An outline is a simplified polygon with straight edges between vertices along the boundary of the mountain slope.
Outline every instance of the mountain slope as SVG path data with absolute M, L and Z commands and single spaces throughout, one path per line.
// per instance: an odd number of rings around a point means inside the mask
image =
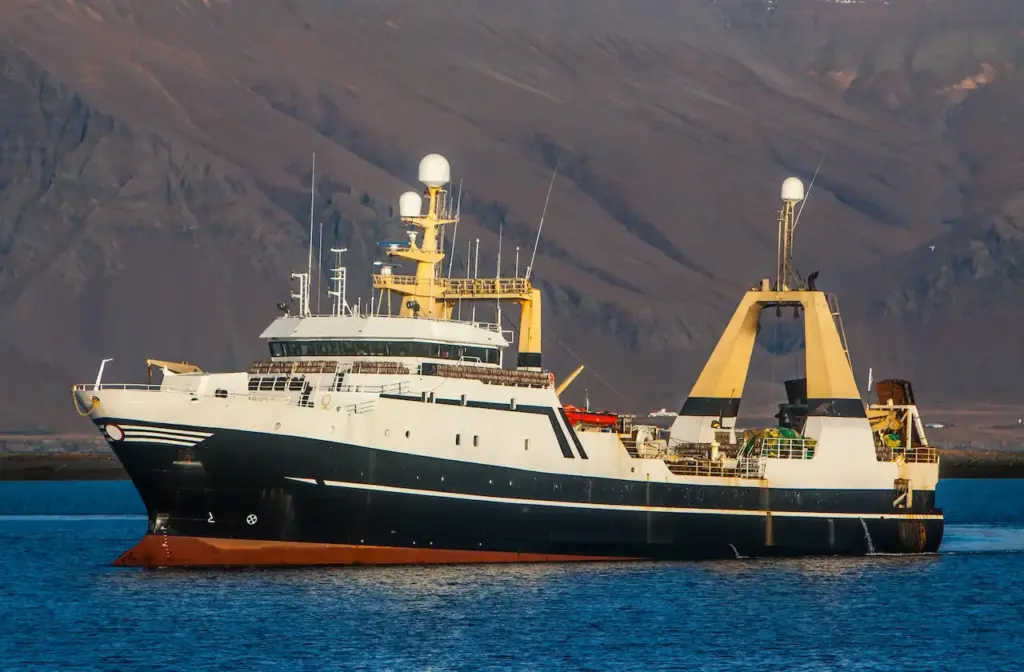
M 975 338 L 954 307 L 992 290 L 961 273 L 950 280 L 957 293 L 932 297 L 948 338 L 936 338 L 926 319 L 898 297 L 933 285 L 929 240 L 980 240 L 998 211 L 1014 207 L 1017 167 L 987 126 L 1013 110 L 1020 61 L 1016 3 L 993 1 L 843 5 L 821 2 L 719 3 L 601 2 L 454 3 L 290 1 L 275 2 L 78 0 L 59 4 L 20 0 L 0 7 L 0 303 L 8 337 L 0 349 L 7 384 L 26 389 L 15 404 L 0 411 L 0 427 L 72 427 L 62 386 L 90 377 L 101 356 L 115 356 L 109 376 L 138 377 L 145 357 L 189 359 L 210 368 L 239 367 L 263 352 L 256 336 L 287 292 L 288 273 L 306 264 L 309 158 L 317 152 L 316 219 L 324 222 L 325 245 L 347 245 L 353 290 L 365 296 L 375 241 L 399 234 L 392 206 L 414 179 L 418 158 L 431 150 L 447 155 L 466 189 L 455 269 L 464 268 L 464 243 L 480 237 L 483 268 L 492 273 L 500 228 L 510 272 L 513 244 L 529 251 L 552 169 L 559 168 L 535 271 L 546 297 L 548 363 L 564 373 L 581 357 L 601 375 L 580 381 L 598 402 L 632 407 L 675 405 L 685 394 L 745 285 L 772 272 L 778 183 L 790 173 L 809 179 L 825 157 L 798 235 L 798 258 L 804 271 L 821 268 L 823 286 L 870 296 L 844 302 L 854 347 L 872 353 L 893 349 L 894 373 L 923 379 L 937 400 L 958 396 L 972 360 L 949 376 L 935 365 Z M 974 37 L 944 58 L 942 16 L 964 23 Z M 1019 395 L 1008 372 L 994 388 L 979 370 L 977 391 Z M 993 300 L 993 311 L 1019 315 L 1009 283 Z M 867 269 L 894 264 L 901 270 L 872 286 Z M 1009 348 L 1006 335 L 991 334 L 986 353 Z M 766 355 L 759 352 L 754 375 L 771 381 Z

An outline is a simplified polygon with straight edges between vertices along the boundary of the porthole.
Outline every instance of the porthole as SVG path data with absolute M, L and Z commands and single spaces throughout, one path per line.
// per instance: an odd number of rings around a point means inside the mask
M 456 434 L 455 439 L 455 445 L 457 446 L 461 445 L 460 444 L 461 439 L 460 434 Z
M 405 435 L 406 438 L 410 438 L 410 431 L 408 430 L 406 430 Z
M 474 435 L 473 440 L 473 446 L 478 448 L 479 444 L 479 437 L 476 435 Z
M 529 450 L 529 440 L 528 438 L 524 440 L 524 450 Z
M 281 426 L 281 424 L 280 422 L 276 422 L 273 427 L 275 430 L 279 430 Z
M 385 429 L 384 431 L 384 435 L 385 437 L 389 436 L 389 429 Z

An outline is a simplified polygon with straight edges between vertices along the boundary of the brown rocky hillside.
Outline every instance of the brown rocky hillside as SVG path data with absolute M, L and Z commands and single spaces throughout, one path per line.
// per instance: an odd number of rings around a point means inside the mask
M 1019 383 L 1024 204 L 1024 24 L 1019 0 L 955 0 L 836 3 L 823 0 L 726 0 L 667 3 L 653 0 L 526 0 L 518 3 L 300 0 L 11 0 L 0 4 L 0 359 L 8 400 L 0 411 L 0 426 L 13 430 L 81 428 L 70 407 L 69 384 L 92 378 L 101 357 L 114 356 L 110 377 L 139 380 L 145 357 L 188 359 L 212 369 L 235 368 L 264 353 L 257 336 L 288 292 L 288 273 L 305 265 L 311 154 L 317 154 L 316 219 L 324 222 L 325 245 L 346 244 L 354 290 L 365 296 L 375 242 L 399 234 L 392 209 L 425 152 L 442 151 L 464 183 L 462 242 L 478 236 L 490 272 L 501 226 L 507 246 L 531 247 L 553 165 L 560 168 L 535 272 L 546 298 L 545 346 L 549 364 L 564 375 L 583 357 L 617 393 L 591 375 L 574 384 L 599 403 L 641 410 L 680 403 L 745 286 L 772 271 L 778 184 L 791 173 L 808 179 L 826 156 L 797 235 L 801 271 L 821 270 L 820 286 L 841 291 L 856 367 L 918 380 L 920 397 L 934 401 L 1024 399 Z M 754 372 L 759 394 L 791 371 L 759 350 Z

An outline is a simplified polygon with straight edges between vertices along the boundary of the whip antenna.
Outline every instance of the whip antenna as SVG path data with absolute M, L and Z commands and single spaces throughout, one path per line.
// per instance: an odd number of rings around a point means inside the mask
M 553 187 L 554 182 L 556 178 L 560 161 L 560 156 L 556 161 L 556 165 L 554 169 L 545 201 L 540 220 L 537 234 L 530 262 L 526 270 L 525 277 L 528 281 L 530 277 L 535 260 L 536 253 L 538 248 L 544 221 Z
M 828 154 L 824 153 L 813 175 L 804 198 L 796 215 L 793 225 L 793 231 L 796 228 L 803 210 L 809 197 L 817 176 Z
M 451 256 L 449 260 L 448 278 L 450 279 L 454 260 L 458 226 L 460 217 L 462 193 L 462 178 L 460 178 L 459 189 L 456 205 L 454 229 L 451 247 Z

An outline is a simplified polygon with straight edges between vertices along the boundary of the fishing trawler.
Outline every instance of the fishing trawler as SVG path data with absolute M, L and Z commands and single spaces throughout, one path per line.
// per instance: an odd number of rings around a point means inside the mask
M 792 269 L 794 207 L 803 197 L 803 184 L 793 177 L 783 185 L 778 273 L 749 290 L 669 430 L 632 424 L 632 416 L 566 414 L 553 375 L 542 366 L 541 293 L 530 281 L 531 269 L 516 277 L 452 278 L 442 272 L 444 228 L 459 222 L 449 194 L 450 168 L 443 156 L 429 155 L 418 166 L 425 193 L 407 192 L 398 200 L 401 218 L 410 228 L 407 243 L 389 245 L 389 255 L 416 263 L 414 275 L 400 275 L 384 264 L 372 282 L 380 298 L 368 313 L 348 305 L 341 256 L 333 273 L 331 314 L 310 313 L 310 272 L 295 274 L 297 307 L 274 320 L 263 333 L 269 357 L 238 373 L 207 373 L 195 365 L 149 360 L 164 375 L 158 385 L 109 384 L 101 381 L 73 386 L 76 410 L 97 425 L 130 476 L 149 514 L 144 538 L 114 563 L 146 567 L 570 561 L 929 552 L 939 548 L 944 518 L 934 505 L 939 459 L 927 442 L 909 389 L 892 383 L 878 405 L 861 403 L 834 304 L 823 291 L 796 286 Z M 804 316 L 807 377 L 788 383 L 778 429 L 740 432 L 735 425 L 760 314 L 763 309 L 796 310 Z M 460 301 L 504 301 L 519 304 L 518 353 L 513 367 L 504 365 L 513 335 L 497 325 L 456 319 Z

